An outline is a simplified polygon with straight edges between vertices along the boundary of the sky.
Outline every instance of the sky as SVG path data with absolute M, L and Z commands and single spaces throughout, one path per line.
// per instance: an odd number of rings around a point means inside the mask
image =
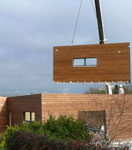
M 16 94 L 20 95 L 30 93 L 83 93 L 91 86 L 99 86 L 96 84 L 83 84 L 53 83 L 53 46 L 71 45 L 72 38 L 77 16 L 80 3 L 80 0 L 0 0 L 0 95 L 12 95 Z M 132 0 L 101 0 L 103 17 L 104 26 L 107 43 L 131 42 L 132 38 Z M 98 31 L 94 7 L 93 8 L 94 0 L 83 0 L 82 6 L 74 42 L 75 45 L 88 44 L 98 44 L 99 42 Z

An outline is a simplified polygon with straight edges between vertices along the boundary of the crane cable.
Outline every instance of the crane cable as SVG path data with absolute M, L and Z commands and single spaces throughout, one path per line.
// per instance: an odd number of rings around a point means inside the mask
M 82 1 L 84 0 L 81 0 L 80 3 L 80 4 L 77 17 L 75 26 L 74 30 L 71 44 L 75 43 L 74 42 L 75 37 L 78 23 L 80 15 L 82 5 Z M 93 2 L 93 0 L 91 0 L 92 6 L 96 19 L 97 21 L 97 17 L 95 8 Z M 104 41 L 107 41 L 105 34 L 105 32 L 103 29 L 104 35 Z M 104 30 L 104 25 L 102 21 L 103 27 Z M 102 30 L 100 26 L 99 24 L 99 28 Z M 102 9 L 101 8 L 101 10 L 102 10 Z
M 80 3 L 80 4 L 77 17 L 75 26 L 74 30 L 71 44 L 73 44 L 76 32 L 78 23 L 81 10 L 82 5 L 82 1 L 84 0 L 81 0 Z

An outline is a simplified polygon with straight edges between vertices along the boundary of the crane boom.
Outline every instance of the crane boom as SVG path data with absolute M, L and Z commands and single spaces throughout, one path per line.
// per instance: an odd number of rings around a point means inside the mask
M 100 4 L 100 0 L 95 0 L 96 16 L 97 16 L 98 32 L 99 31 L 100 44 L 104 44 L 104 33 L 102 19 L 101 11 Z

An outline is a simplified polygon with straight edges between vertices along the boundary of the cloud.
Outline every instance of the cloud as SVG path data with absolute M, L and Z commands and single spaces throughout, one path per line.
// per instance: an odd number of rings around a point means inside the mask
M 66 45 L 71 44 L 72 37 L 74 29 L 79 6 L 81 0 L 73 0 L 69 1 L 59 0 L 54 1 L 52 0 L 44 1 L 46 0 L 36 0 L 38 1 L 30 0 L 0 0 L 0 21 L 1 19 L 0 28 L 0 85 L 1 85 L 0 89 L 10 89 L 12 93 L 12 89 L 17 89 L 17 93 L 24 93 L 21 89 L 31 92 L 39 92 L 47 91 L 51 93 L 57 93 L 66 91 L 72 93 L 83 93 L 91 84 L 57 84 L 53 83 L 53 46 Z M 123 1 L 125 0 L 112 0 L 110 1 L 102 0 L 102 5 L 106 37 L 109 39 L 108 43 L 115 42 L 122 42 L 131 41 L 132 37 L 131 30 L 132 22 L 131 17 L 132 11 L 131 6 L 132 2 L 129 0 Z M 91 1 L 83 1 L 83 2 L 76 34 L 74 44 L 93 44 L 98 43 L 98 31 L 95 13 L 91 4 Z

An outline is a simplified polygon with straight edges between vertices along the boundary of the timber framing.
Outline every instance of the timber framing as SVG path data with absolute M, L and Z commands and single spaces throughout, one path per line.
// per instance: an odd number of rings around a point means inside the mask
M 86 45 L 66 46 L 62 46 L 54 47 L 53 52 L 53 80 L 56 82 L 130 82 L 130 46 L 129 48 L 130 43 L 115 43 L 113 44 L 106 44 Z M 77 59 L 84 58 L 97 58 L 97 66 L 95 67 L 75 67 L 73 64 L 73 60 L 79 58 Z

